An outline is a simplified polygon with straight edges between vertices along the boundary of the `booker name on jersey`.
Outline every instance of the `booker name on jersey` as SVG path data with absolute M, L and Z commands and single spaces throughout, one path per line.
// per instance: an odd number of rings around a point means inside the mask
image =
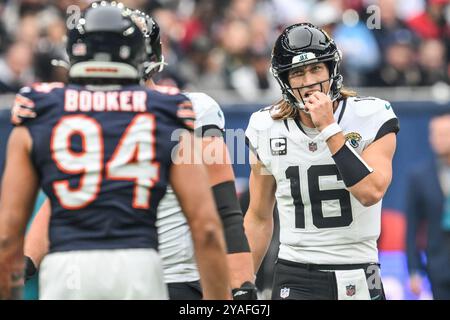
M 136 85 L 118 86 L 85 86 L 53 83 L 36 85 L 22 89 L 16 99 L 16 103 L 34 109 L 37 115 L 34 119 L 26 119 L 22 125 L 28 128 L 33 143 L 31 158 L 41 178 L 41 186 L 51 203 L 51 216 L 49 233 L 50 253 L 65 251 L 138 248 L 157 249 L 156 210 L 168 184 L 172 150 L 178 142 L 171 139 L 172 133 L 178 129 L 193 130 L 195 118 L 190 99 L 182 94 L 168 95 Z

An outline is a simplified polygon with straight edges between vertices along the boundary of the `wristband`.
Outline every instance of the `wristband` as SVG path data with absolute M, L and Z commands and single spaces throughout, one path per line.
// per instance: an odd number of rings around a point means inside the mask
M 37 269 L 32 260 L 27 256 L 25 256 L 25 279 L 27 280 L 31 278 L 36 274 L 37 270 Z
M 336 134 L 340 132 L 342 132 L 342 128 L 335 122 L 329 125 L 321 131 L 322 138 L 323 138 L 325 142 L 331 137 Z

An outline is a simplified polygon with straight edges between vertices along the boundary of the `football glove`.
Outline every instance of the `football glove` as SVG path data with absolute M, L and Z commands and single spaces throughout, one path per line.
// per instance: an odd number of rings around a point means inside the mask
M 256 285 L 248 281 L 242 284 L 240 288 L 236 288 L 232 290 L 233 301 L 234 300 L 257 300 L 257 290 Z
M 36 274 L 37 270 L 37 269 L 30 257 L 25 256 L 25 280 L 29 280 L 31 278 Z

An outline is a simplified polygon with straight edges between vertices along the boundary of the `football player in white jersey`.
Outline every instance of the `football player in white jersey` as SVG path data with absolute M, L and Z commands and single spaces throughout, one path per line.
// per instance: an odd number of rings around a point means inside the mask
M 273 231 L 273 210 L 276 200 L 280 222 L 280 248 L 275 270 L 272 299 L 385 299 L 379 271 L 377 243 L 380 232 L 381 201 L 390 183 L 392 175 L 392 160 L 396 146 L 396 134 L 399 130 L 398 121 L 389 102 L 375 98 L 360 98 L 343 87 L 339 67 L 341 55 L 333 40 L 322 30 L 308 23 L 299 23 L 286 28 L 276 41 L 272 54 L 272 72 L 282 88 L 283 99 L 273 106 L 261 110 L 252 114 L 246 132 L 253 158 L 250 179 L 250 202 L 244 223 L 257 271 L 267 250 Z
M 195 115 L 195 129 L 202 138 L 202 149 L 207 150 L 215 150 L 216 159 L 213 154 L 208 158 L 203 159 L 207 168 L 209 180 L 223 225 L 228 252 L 227 258 L 230 271 L 230 283 L 234 299 L 248 299 L 253 300 L 258 298 L 254 281 L 252 258 L 248 242 L 243 229 L 243 218 L 237 197 L 234 182 L 234 175 L 227 148 L 223 139 L 225 120 L 222 110 L 215 100 L 203 93 L 182 93 L 190 99 Z M 193 300 L 202 298 L 202 290 L 200 284 L 200 278 L 195 257 L 191 231 L 174 192 L 169 185 L 166 194 L 159 204 L 156 224 L 158 228 L 159 246 L 159 252 L 162 259 L 165 282 L 168 286 L 169 298 L 176 300 L 186 299 Z M 161 49 L 159 26 L 152 18 L 136 10 L 136 22 L 148 32 L 147 45 L 148 60 L 144 72 L 144 78 L 146 86 L 169 94 L 176 94 L 180 91 L 176 88 L 156 86 L 152 78 L 154 74 L 163 70 L 165 64 Z M 48 249 L 47 239 L 42 236 L 45 232 L 50 214 L 50 207 L 45 203 L 36 216 L 26 240 L 25 247 L 25 253 L 27 257 L 27 272 L 29 276 L 33 274 Z M 33 115 L 26 108 L 13 113 L 13 121 L 19 122 L 21 116 L 28 117 Z M 204 156 L 208 156 L 210 152 L 204 152 Z

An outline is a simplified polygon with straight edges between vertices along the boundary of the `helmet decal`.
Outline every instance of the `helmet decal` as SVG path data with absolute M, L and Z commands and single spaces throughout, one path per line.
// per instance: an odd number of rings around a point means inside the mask
M 69 75 L 72 79 L 95 78 L 110 78 L 138 80 L 142 77 L 143 64 L 146 60 L 144 33 L 133 18 L 133 10 L 126 8 L 122 3 L 101 1 L 92 3 L 88 8 L 83 11 L 75 27 L 68 31 L 67 51 L 70 62 Z

